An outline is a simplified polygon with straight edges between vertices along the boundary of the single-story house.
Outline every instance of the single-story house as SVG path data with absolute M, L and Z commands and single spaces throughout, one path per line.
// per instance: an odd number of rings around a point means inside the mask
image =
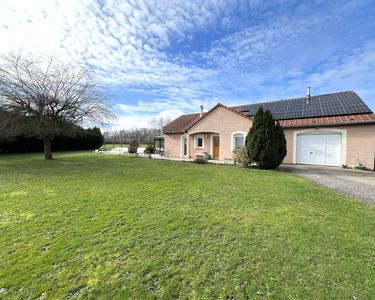
M 309 88 L 306 97 L 245 105 L 233 107 L 228 107 L 219 103 L 207 112 L 204 113 L 202 108 L 200 113 L 182 115 L 163 127 L 165 149 L 170 157 L 193 158 L 206 154 L 217 160 L 233 159 L 233 150 L 243 146 L 248 132 L 252 125 L 255 114 L 260 107 L 271 110 L 274 120 L 278 120 L 284 129 L 287 143 L 287 155 L 283 162 L 291 164 L 303 164 L 352 167 L 356 162 L 361 161 L 370 169 L 374 169 L 375 151 L 375 116 L 372 111 L 355 92 L 351 91 L 311 96 Z

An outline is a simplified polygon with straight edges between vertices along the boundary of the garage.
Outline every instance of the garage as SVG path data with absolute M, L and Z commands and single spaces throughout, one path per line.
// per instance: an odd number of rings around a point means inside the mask
M 341 158 L 342 136 L 340 133 L 318 133 L 320 134 L 312 133 L 305 133 L 297 135 L 297 164 L 325 165 L 328 166 L 341 166 Z

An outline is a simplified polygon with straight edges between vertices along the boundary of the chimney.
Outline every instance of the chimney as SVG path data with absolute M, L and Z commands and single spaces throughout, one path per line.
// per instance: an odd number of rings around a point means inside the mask
M 311 97 L 311 87 L 307 87 L 306 98 L 306 104 L 309 104 L 309 101 Z
M 200 113 L 200 117 L 204 116 L 203 115 L 203 105 L 204 104 L 200 105 L 200 110 L 201 108 Z

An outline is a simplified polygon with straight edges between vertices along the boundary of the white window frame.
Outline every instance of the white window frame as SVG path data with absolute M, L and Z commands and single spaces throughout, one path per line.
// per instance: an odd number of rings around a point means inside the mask
M 195 144 L 194 142 L 194 148 L 197 149 L 204 149 L 204 135 L 196 135 L 194 140 Z M 200 148 L 198 145 L 198 139 L 201 138 L 202 140 L 202 145 Z
M 231 151 L 234 151 L 235 149 L 235 143 L 234 141 L 235 135 L 242 134 L 244 137 L 244 141 L 245 143 L 247 133 L 242 131 L 235 131 L 237 132 L 232 132 L 231 135 Z

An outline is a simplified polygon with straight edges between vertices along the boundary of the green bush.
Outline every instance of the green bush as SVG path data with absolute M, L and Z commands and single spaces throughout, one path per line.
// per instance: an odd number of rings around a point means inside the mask
M 279 166 L 286 155 L 286 142 L 284 133 L 282 127 L 273 119 L 272 114 L 269 110 L 264 111 L 261 107 L 257 112 L 254 119 L 253 125 L 249 131 L 246 140 L 246 148 L 248 156 L 251 159 L 256 163 L 259 168 L 264 169 L 274 169 Z
M 154 154 L 155 150 L 153 146 L 154 145 L 147 145 L 144 152 L 147 153 Z
M 276 151 L 277 155 L 278 153 L 278 158 L 280 161 L 281 162 L 277 165 L 281 164 L 287 153 L 287 149 L 285 135 L 283 129 L 280 125 L 279 122 L 276 122 L 275 129 L 275 133 Z
M 247 151 L 248 150 L 244 147 L 242 147 L 242 148 L 234 150 L 233 153 L 233 157 L 236 165 L 240 166 L 241 167 L 250 167 L 253 162 L 249 157 Z

